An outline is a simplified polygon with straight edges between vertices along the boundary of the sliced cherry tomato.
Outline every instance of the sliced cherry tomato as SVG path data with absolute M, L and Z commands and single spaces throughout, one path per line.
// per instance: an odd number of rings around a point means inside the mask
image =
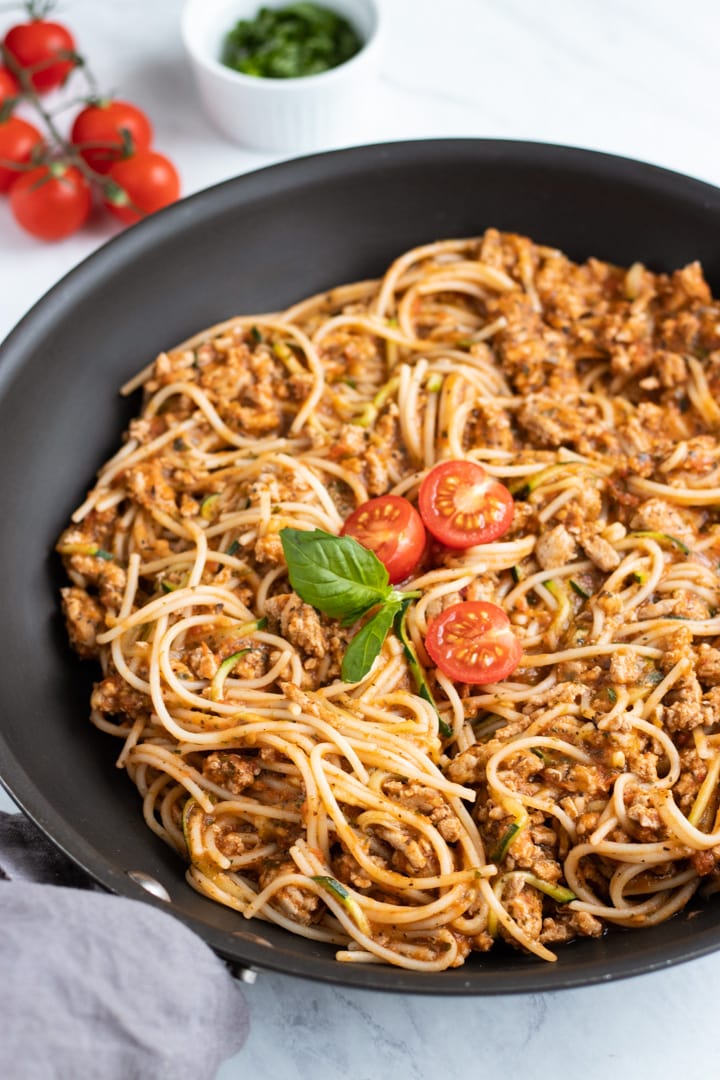
M 14 75 L 7 67 L 0 65 L 0 103 L 9 98 L 13 97 L 19 93 L 19 85 Z
M 124 223 L 129 224 L 137 221 L 145 214 L 149 214 L 175 201 L 180 195 L 180 184 L 179 177 L 172 163 L 162 154 L 152 151 L 144 151 L 112 164 L 108 174 L 126 194 L 129 202 L 106 201 L 107 208 Z
M 511 629 L 508 617 L 500 607 L 487 601 L 465 601 L 450 606 L 429 623 L 425 643 L 428 654 L 441 671 L 455 681 L 473 684 L 493 683 L 505 679 L 517 666 L 523 654 L 520 642 Z
M 107 173 L 114 162 L 121 159 L 124 146 L 123 131 L 129 135 L 133 146 L 132 154 L 148 150 L 152 140 L 152 127 L 144 112 L 130 103 L 112 100 L 104 100 L 85 108 L 76 116 L 71 133 L 71 142 L 80 148 L 80 153 L 89 166 L 99 173 Z
M 449 548 L 462 549 L 496 540 L 509 530 L 513 518 L 514 503 L 511 493 L 503 484 L 488 475 L 483 467 L 473 462 L 462 460 L 453 460 L 439 463 L 425 476 L 420 487 L 418 504 L 424 523 L 433 536 Z
M 345 522 L 341 533 L 354 538 L 365 547 L 374 552 L 387 569 L 390 583 L 395 584 L 404 580 L 411 574 L 419 561 L 425 548 L 426 536 L 424 525 L 418 512 L 408 500 L 398 496 L 387 495 L 369 500 L 354 511 Z
M 30 78 L 34 89 L 41 93 L 51 90 L 62 85 L 75 65 L 74 61 L 69 54 L 75 54 L 75 42 L 69 31 L 63 26 L 57 23 L 41 19 L 33 19 L 29 22 L 17 25 L 11 28 L 5 36 L 4 44 L 7 51 L 22 68 L 31 69 Z
M 51 241 L 62 239 L 78 230 L 89 216 L 92 202 L 89 184 L 77 168 L 56 163 L 51 163 L 21 174 L 11 188 L 10 203 L 13 214 L 20 225 L 33 235 L 41 239 Z
M 19 165 L 26 164 L 30 160 L 34 147 L 42 145 L 44 140 L 41 132 L 31 124 L 16 116 L 12 116 L 0 125 L 0 161 L 14 162 Z M 0 192 L 7 192 L 14 183 L 23 175 L 23 171 L 0 164 Z

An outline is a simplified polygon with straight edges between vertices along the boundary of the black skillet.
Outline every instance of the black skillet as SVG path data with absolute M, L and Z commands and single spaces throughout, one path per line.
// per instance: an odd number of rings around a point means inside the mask
M 437 140 L 366 147 L 295 160 L 224 183 L 183 201 L 124 233 L 77 268 L 33 308 L 0 349 L 0 591 L 3 615 L 0 643 L 0 777 L 16 800 L 57 845 L 107 889 L 158 904 L 127 873 L 149 874 L 168 890 L 173 912 L 236 966 L 267 968 L 330 982 L 397 991 L 490 994 L 558 989 L 647 972 L 708 953 L 720 946 L 720 902 L 716 899 L 653 930 L 611 933 L 599 941 L 581 941 L 560 949 L 558 962 L 550 965 L 508 950 L 473 958 L 459 970 L 422 975 L 389 967 L 339 965 L 327 949 L 263 923 L 252 923 L 195 893 L 184 881 L 184 865 L 143 825 L 137 793 L 115 766 L 116 741 L 94 730 L 87 721 L 91 669 L 74 658 L 65 641 L 56 601 L 61 575 L 51 547 L 73 508 L 81 501 L 95 470 L 113 450 L 135 403 L 120 401 L 116 388 L 164 348 L 235 313 L 272 310 L 334 284 L 379 274 L 394 256 L 413 245 L 445 237 L 477 234 L 489 226 L 521 232 L 580 259 L 592 255 L 624 265 L 640 259 L 653 269 L 669 270 L 700 258 L 715 289 L 720 288 L 720 190 L 682 176 L 621 158 L 548 145 L 477 140 Z

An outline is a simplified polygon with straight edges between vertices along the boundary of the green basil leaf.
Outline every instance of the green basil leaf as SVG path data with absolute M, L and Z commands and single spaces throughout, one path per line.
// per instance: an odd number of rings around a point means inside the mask
M 341 674 L 343 681 L 354 683 L 361 681 L 368 673 L 379 653 L 401 605 L 398 601 L 384 604 L 373 616 L 354 636 L 350 642 L 343 660 Z
M 305 531 L 285 527 L 280 534 L 291 586 L 304 601 L 328 615 L 342 620 L 344 625 L 350 625 L 377 604 L 385 602 L 392 592 L 387 571 L 376 555 L 349 537 L 339 537 L 321 530 Z

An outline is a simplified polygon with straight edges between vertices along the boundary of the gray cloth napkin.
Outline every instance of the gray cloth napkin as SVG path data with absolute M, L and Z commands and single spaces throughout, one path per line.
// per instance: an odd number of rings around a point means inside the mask
M 171 915 L 146 904 L 96 891 L 88 877 L 54 849 L 31 822 L 19 815 L 0 814 L 0 1078 L 24 1080 L 212 1080 L 220 1064 L 242 1046 L 249 1030 L 248 1009 L 241 991 L 223 963 L 202 940 Z

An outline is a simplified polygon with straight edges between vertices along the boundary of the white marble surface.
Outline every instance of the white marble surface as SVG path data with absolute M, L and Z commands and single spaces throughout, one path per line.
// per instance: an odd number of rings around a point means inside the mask
M 717 42 L 720 35 L 720 6 L 716 0 L 544 0 L 380 0 L 389 27 L 381 78 L 370 94 L 364 128 L 347 132 L 346 144 L 427 136 L 478 136 L 523 138 L 589 147 L 640 158 L 720 184 L 720 96 L 717 91 Z M 245 991 L 252 1013 L 251 1037 L 241 1053 L 222 1067 L 218 1080 L 304 1080 L 308 1077 L 411 1080 L 481 1075 L 486 1080 L 538 1080 L 570 1073 L 592 1080 L 614 1076 L 642 1080 L 717 1075 L 713 1003 L 720 997 L 720 954 L 650 976 L 572 992 L 495 999 L 412 998 L 331 989 L 266 973 Z M 234 147 L 215 134 L 201 114 L 182 57 L 179 32 L 180 0 L 64 0 L 60 11 L 104 83 L 147 108 L 156 126 L 156 144 L 177 162 L 186 194 L 271 161 L 268 156 Z M 115 232 L 115 227 L 97 217 L 86 231 L 58 245 L 44 246 L 19 232 L 4 201 L 0 205 L 0 340 L 48 287 Z M 0 32 L 11 20 L 0 11 Z M 0 809 L 12 805 L 0 792 Z

